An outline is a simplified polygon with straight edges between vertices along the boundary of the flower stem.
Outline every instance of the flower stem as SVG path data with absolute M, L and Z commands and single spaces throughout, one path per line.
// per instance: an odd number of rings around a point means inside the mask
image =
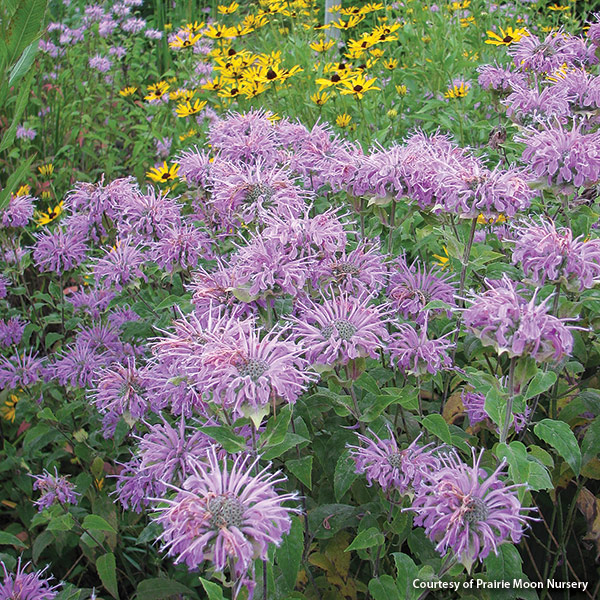
M 511 422 L 513 402 L 514 398 L 514 374 L 517 357 L 513 356 L 510 361 L 508 387 L 509 396 L 507 401 L 505 417 L 499 443 L 505 443 L 507 438 Z

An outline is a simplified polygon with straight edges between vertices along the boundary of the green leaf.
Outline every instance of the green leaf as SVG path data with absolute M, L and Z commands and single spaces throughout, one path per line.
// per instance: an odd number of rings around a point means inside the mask
M 244 438 L 235 434 L 229 429 L 223 426 L 205 426 L 198 429 L 219 443 L 227 452 L 236 453 L 246 448 L 246 442 Z
M 96 561 L 96 568 L 101 581 L 106 590 L 115 598 L 119 598 L 116 574 L 116 561 L 113 553 L 110 552 L 99 557 Z
M 484 562 L 488 575 L 496 580 L 505 580 L 512 581 L 513 577 L 518 577 L 522 572 L 522 562 L 520 554 L 513 544 L 502 544 L 498 549 L 498 555 L 492 552 L 487 557 Z
M 33 543 L 32 550 L 32 557 L 34 564 L 37 563 L 44 549 L 50 545 L 55 539 L 51 531 L 45 530 L 36 537 Z
M 402 597 L 399 592 L 393 578 L 388 575 L 382 575 L 381 577 L 372 579 L 369 583 L 368 588 L 370 593 L 374 600 L 405 600 L 411 597 Z
M 268 445 L 277 445 L 283 441 L 287 432 L 292 413 L 291 405 L 286 405 L 279 411 L 277 415 L 272 416 L 268 421 L 266 429 L 260 437 L 259 447 L 264 447 Z
M 358 388 L 374 394 L 375 395 L 379 395 L 381 392 L 375 380 L 372 376 L 365 372 L 360 375 L 360 377 L 354 382 L 354 386 L 358 387 Z
M 385 541 L 385 536 L 375 527 L 370 527 L 357 535 L 353 541 L 343 552 L 349 552 L 353 550 L 360 550 L 382 545 Z
M 600 454 L 600 417 L 597 417 L 588 427 L 582 443 L 582 448 L 583 462 L 586 463 Z
M 490 417 L 494 424 L 501 428 L 505 418 L 506 408 L 506 400 L 499 390 L 493 387 L 488 390 L 485 399 L 484 408 Z
M 85 517 L 82 525 L 84 529 L 95 531 L 103 531 L 113 533 L 117 533 L 113 526 L 109 524 L 106 520 L 99 516 L 94 514 L 90 514 Z
M 38 49 L 39 41 L 37 40 L 26 47 L 17 62 L 10 71 L 8 84 L 11 86 L 24 76 L 30 68 L 32 64 Z
M 206 580 L 200 577 L 200 581 L 206 592 L 208 596 L 208 600 L 225 600 L 222 588 L 217 584 Z
M 390 405 L 398 402 L 398 399 L 388 394 L 379 395 L 374 398 L 371 397 L 368 406 L 360 418 L 360 421 L 368 423 L 374 420 Z
M 57 517 L 53 517 L 47 527 L 47 531 L 68 531 L 72 530 L 75 525 L 75 521 L 70 513 L 66 513 Z
M 336 501 L 339 502 L 350 488 L 352 484 L 358 476 L 356 472 L 356 463 L 352 458 L 349 450 L 346 450 L 338 459 L 334 473 L 334 492 Z
M 452 446 L 452 437 L 448 427 L 448 425 L 442 416 L 438 414 L 431 414 L 426 416 L 422 420 L 422 425 L 431 433 L 440 439 L 445 443 Z
M 556 450 L 560 456 L 562 456 L 572 469 L 577 476 L 581 468 L 581 452 L 576 438 L 567 423 L 550 419 L 544 419 L 535 425 L 534 431 L 537 436 Z
M 26 47 L 32 43 L 41 30 L 46 9 L 46 0 L 21 0 L 12 19 L 9 24 L 7 38 L 8 62 L 8 66 L 13 65 Z
M 164 578 L 154 578 L 145 580 L 139 583 L 136 590 L 139 600 L 161 600 L 170 598 L 175 595 L 181 594 L 196 597 L 195 592 L 189 588 L 175 580 Z
M 306 486 L 310 489 L 312 489 L 312 484 L 311 477 L 312 471 L 313 455 L 309 456 L 306 456 L 300 459 L 290 460 L 286 461 L 286 466 L 292 474 L 293 474 Z
M 285 437 L 282 443 L 271 447 L 264 452 L 262 456 L 264 460 L 272 460 L 280 456 L 290 449 L 310 440 L 302 436 L 288 432 Z
M 0 192 L 0 210 L 4 209 L 9 203 L 11 194 L 29 171 L 30 166 L 34 158 L 34 155 L 21 164 L 9 177 L 5 187 Z M 0 152 L 7 148 L 12 141 L 5 146 L 4 143 L 7 136 L 10 132 L 9 130 L 2 139 L 0 146 Z
M 26 547 L 26 544 L 20 540 L 15 536 L 9 533 L 4 531 L 0 531 L 0 545 L 13 545 L 21 547 Z
M 414 586 L 413 583 L 417 576 L 418 570 L 416 565 L 412 559 L 407 555 L 403 553 L 392 553 L 396 566 L 397 572 L 396 585 L 401 594 L 402 598 L 408 600 L 417 596 L 417 590 Z
M 553 371 L 548 371 L 546 372 L 538 371 L 529 385 L 525 393 L 525 400 L 531 399 L 538 395 L 539 395 L 551 388 L 557 380 L 557 374 Z
M 289 589 L 293 590 L 295 586 L 302 558 L 304 541 L 303 528 L 301 521 L 296 515 L 291 516 L 292 524 L 289 534 L 283 538 L 281 546 L 276 549 L 276 560 L 283 574 L 283 577 Z

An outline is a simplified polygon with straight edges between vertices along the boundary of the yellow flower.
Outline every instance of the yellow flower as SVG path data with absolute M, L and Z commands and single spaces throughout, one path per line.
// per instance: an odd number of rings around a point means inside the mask
M 448 90 L 444 93 L 444 97 L 448 99 L 462 98 L 467 96 L 470 88 L 470 86 L 467 82 L 461 81 L 460 83 L 454 84 L 448 88 Z
M 218 93 L 218 97 L 229 98 L 233 98 L 243 93 L 243 90 L 236 86 L 229 87 L 225 87 L 221 89 Z
M 196 90 L 187 90 L 180 88 L 172 92 L 170 92 L 169 96 L 169 100 L 179 100 L 190 101 L 194 96 L 196 94 Z
M 326 88 L 334 86 L 340 86 L 349 78 L 349 73 L 347 73 L 336 71 L 327 78 L 320 78 L 316 79 L 316 82 L 320 87 L 319 91 L 321 92 Z
M 205 26 L 205 22 L 198 23 L 198 21 L 194 21 L 194 23 L 189 23 L 185 25 L 182 29 L 182 31 L 186 33 L 195 34 L 199 32 Z
M 179 141 L 183 141 L 197 134 L 198 130 L 196 128 L 192 128 L 185 133 L 179 136 Z
M 384 67 L 389 70 L 393 70 L 397 68 L 398 64 L 398 59 L 396 59 L 390 58 L 383 62 Z
M 475 24 L 475 19 L 472 15 L 467 17 L 461 18 L 459 19 L 460 23 L 463 28 L 467 27 L 472 24 Z
M 158 183 L 164 183 L 170 180 L 175 180 L 178 176 L 177 174 L 180 167 L 177 163 L 173 163 L 169 168 L 165 160 L 162 167 L 158 168 L 152 168 L 146 173 L 147 177 Z
M 381 90 L 374 85 L 376 78 L 367 79 L 361 72 L 357 77 L 341 82 L 346 89 L 341 89 L 341 94 L 346 95 L 352 95 L 359 100 L 363 98 L 364 94 L 368 91 Z
M 64 202 L 62 201 L 53 208 L 49 208 L 47 212 L 38 213 L 38 217 L 36 218 L 36 222 L 39 226 L 46 225 L 53 221 L 63 212 L 63 208 Z
M 348 30 L 353 28 L 365 19 L 365 15 L 353 15 L 346 21 L 340 20 L 330 23 L 334 28 L 342 30 Z
M 278 113 L 274 113 L 268 112 L 266 116 L 267 116 L 267 121 L 268 119 L 272 124 L 279 120 L 281 120 L 281 118 Z
M 15 197 L 29 195 L 31 188 L 28 184 L 23 184 L 25 185 L 20 186 L 16 192 L 14 194 Z
M 169 84 L 164 81 L 161 81 L 157 83 L 147 86 L 148 95 L 143 98 L 148 101 L 155 101 L 159 100 L 166 94 L 169 89 Z
M 508 46 L 514 42 L 518 42 L 524 37 L 529 35 L 529 33 L 526 29 L 522 28 L 513 29 L 510 25 L 506 30 L 499 26 L 500 34 L 494 32 L 489 30 L 487 31 L 488 39 L 484 43 L 498 46 L 503 45 Z
M 206 105 L 208 101 L 201 101 L 197 98 L 192 106 L 191 101 L 187 101 L 179 103 L 176 108 L 176 113 L 179 118 L 182 118 L 199 113 Z
M 10 394 L 8 398 L 0 409 L 0 413 L 3 419 L 11 422 L 11 423 L 15 421 L 16 413 L 16 405 L 20 399 L 16 395 Z
M 452 11 L 462 10 L 468 8 L 471 3 L 471 0 L 463 0 L 465 1 L 461 2 L 456 1 L 452 2 L 449 8 Z
M 336 118 L 336 123 L 339 127 L 343 128 L 347 127 L 350 123 L 352 119 L 352 117 L 346 113 L 339 115 Z
M 331 39 L 326 42 L 324 38 L 320 38 L 319 41 L 310 43 L 310 48 L 317 52 L 324 52 L 328 50 L 335 45 L 335 40 Z
M 103 489 L 104 483 L 104 478 L 99 479 L 95 478 L 94 477 L 94 482 L 96 487 L 98 491 L 101 491 Z
M 389 109 L 386 114 L 388 118 L 393 119 L 398 116 L 398 111 L 395 109 Z
M 215 25 L 210 25 L 205 32 L 204 35 L 209 38 L 213 39 L 232 38 L 238 36 L 238 30 L 234 27 L 228 27 L 224 25 L 217 24 Z
M 402 84 L 398 85 L 396 85 L 395 88 L 397 92 L 400 96 L 406 96 L 408 93 L 408 89 L 406 85 Z
M 490 225 L 495 224 L 502 223 L 506 222 L 506 217 L 501 214 L 496 217 L 492 217 L 486 218 L 483 214 L 479 214 L 477 218 L 477 223 L 481 225 Z
M 165 23 L 164 27 L 165 31 L 171 31 L 172 29 L 172 23 Z
M 547 8 L 552 11 L 566 11 L 570 10 L 570 6 L 563 6 L 556 4 L 552 5 L 547 7 Z
M 48 164 L 38 167 L 38 169 L 39 173 L 43 176 L 48 177 L 52 176 L 52 175 L 54 171 L 54 167 L 52 163 L 48 163 Z
M 201 89 L 213 91 L 218 91 L 222 89 L 223 85 L 223 81 L 218 77 L 216 78 L 208 81 L 204 84 L 201 87 Z
M 443 248 L 444 255 L 443 256 L 435 254 L 433 256 L 438 259 L 438 263 L 437 263 L 442 269 L 443 270 L 447 267 L 449 266 L 449 257 L 447 249 L 444 245 Z
M 376 59 L 380 58 L 384 55 L 385 51 L 384 49 L 378 48 L 374 48 L 371 50 L 369 50 L 370 55 L 374 58 Z
M 324 91 L 322 92 L 317 92 L 310 96 L 311 101 L 315 103 L 318 106 L 323 106 L 327 101 L 330 97 L 330 93 Z
M 219 5 L 218 4 L 217 9 L 219 13 L 224 15 L 231 14 L 235 13 L 239 7 L 239 4 L 234 1 L 230 3 L 232 4 L 226 5 Z
M 124 97 L 132 96 L 137 90 L 138 88 L 136 87 L 131 86 L 123 88 L 119 92 L 119 94 Z
M 169 43 L 170 48 L 177 49 L 181 49 L 193 47 L 201 38 L 201 34 L 199 33 L 194 35 L 194 34 L 188 32 L 186 37 L 182 37 L 176 36 L 174 40 Z

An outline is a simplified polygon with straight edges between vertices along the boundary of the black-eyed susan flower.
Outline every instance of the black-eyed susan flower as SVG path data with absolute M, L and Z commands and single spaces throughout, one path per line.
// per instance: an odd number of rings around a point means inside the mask
M 236 27 L 230 27 L 223 25 L 219 24 L 215 24 L 208 27 L 204 33 L 205 36 L 211 39 L 233 38 L 237 37 L 238 33 Z
M 217 6 L 217 10 L 220 14 L 225 15 L 232 14 L 236 12 L 239 7 L 239 5 L 237 2 L 233 1 L 228 5 L 219 5 Z
M 448 99 L 463 98 L 467 96 L 469 92 L 470 86 L 469 82 L 461 81 L 456 81 L 451 84 L 446 91 L 443 96 Z
M 356 99 L 361 100 L 366 92 L 371 91 L 379 90 L 381 89 L 375 86 L 376 78 L 367 79 L 362 73 L 352 78 L 345 80 L 342 83 L 343 88 L 339 91 L 343 95 L 353 95 Z
M 317 52 L 325 52 L 331 48 L 336 44 L 334 39 L 325 40 L 324 38 L 320 38 L 318 41 L 310 43 L 310 48 Z
M 147 86 L 147 95 L 143 98 L 150 102 L 155 102 L 161 100 L 168 91 L 170 87 L 168 83 L 164 81 L 160 81 L 160 82 Z
M 14 423 L 16 415 L 16 406 L 18 402 L 19 398 L 14 394 L 9 394 L 9 397 L 5 401 L 4 405 L 0 409 L 0 413 L 2 416 L 2 418 L 13 423 Z
M 201 33 L 193 34 L 188 32 L 185 36 L 176 36 L 174 40 L 169 43 L 170 48 L 175 49 L 181 49 L 190 48 L 194 46 L 201 38 Z
M 38 213 L 36 219 L 36 223 L 40 226 L 46 225 L 50 223 L 59 217 L 62 213 L 64 209 L 64 203 L 62 200 L 61 202 L 54 207 L 55 208 L 50 207 L 47 212 L 42 212 Z
M 49 164 L 42 165 L 38 167 L 38 170 L 41 175 L 45 177 L 51 177 L 54 171 L 54 167 L 52 163 L 47 163 Z
M 322 92 L 317 92 L 310 96 L 311 101 L 315 103 L 318 106 L 323 106 L 331 96 L 328 92 L 324 91 Z
M 178 175 L 177 174 L 180 167 L 178 163 L 174 163 L 169 167 L 165 161 L 161 167 L 157 168 L 155 167 L 150 169 L 146 174 L 148 178 L 158 183 L 164 183 L 168 181 L 177 179 Z
M 560 5 L 556 3 L 556 4 L 548 6 L 547 8 L 552 11 L 559 12 L 564 12 L 569 11 L 571 7 L 566 5 Z
M 383 62 L 383 66 L 387 69 L 389 70 L 393 70 L 397 68 L 398 64 L 398 59 L 390 58 Z
M 206 105 L 208 101 L 201 101 L 197 98 L 193 104 L 189 101 L 185 101 L 178 104 L 176 108 L 176 113 L 179 118 L 183 118 L 199 113 Z
M 23 186 L 22 184 L 14 194 L 15 197 L 19 197 L 29 195 L 31 188 L 28 184 L 24 184 Z
M 336 125 L 342 128 L 343 128 L 347 127 L 350 123 L 352 119 L 352 117 L 346 113 L 339 115 L 336 118 Z
M 122 97 L 128 97 L 133 95 L 138 89 L 139 88 L 133 86 L 129 86 L 120 90 L 119 93 Z
M 449 266 L 449 257 L 448 252 L 446 246 L 442 246 L 443 251 L 443 255 L 432 254 L 434 258 L 438 259 L 437 265 L 441 267 L 442 269 L 443 270 Z
M 407 95 L 408 93 L 408 89 L 406 85 L 402 84 L 399 84 L 395 86 L 396 92 L 397 90 L 398 95 L 403 97 Z
M 204 28 L 205 24 L 205 22 L 201 22 L 195 21 L 193 23 L 189 23 L 185 25 L 182 29 L 182 31 L 186 33 L 195 34 L 199 32 L 200 30 Z
M 348 30 L 353 28 L 365 19 L 365 15 L 353 15 L 346 21 L 340 19 L 331 23 L 334 28 L 341 30 Z
M 526 29 L 522 28 L 513 29 L 510 25 L 505 31 L 502 27 L 499 27 L 500 32 L 499 34 L 490 30 L 487 31 L 488 38 L 484 43 L 498 46 L 503 45 L 507 46 L 511 44 L 519 41 L 524 37 L 529 35 L 529 33 Z
M 180 141 L 184 141 L 189 138 L 195 136 L 198 132 L 199 131 L 195 128 L 191 128 L 186 132 L 185 133 L 180 135 L 179 138 Z

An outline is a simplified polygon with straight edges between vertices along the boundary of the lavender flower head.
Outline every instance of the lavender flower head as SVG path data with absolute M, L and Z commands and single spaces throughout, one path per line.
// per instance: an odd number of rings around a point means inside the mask
M 473 466 L 467 466 L 455 453 L 439 454 L 441 465 L 437 470 L 428 472 L 426 478 L 417 489 L 411 510 L 416 513 L 414 524 L 425 527 L 425 533 L 436 544 L 436 550 L 444 556 L 450 548 L 462 563 L 470 567 L 474 561 L 484 559 L 492 551 L 497 554 L 499 546 L 508 538 L 518 544 L 530 517 L 523 513 L 528 510 L 522 507 L 517 496 L 517 490 L 522 485 L 506 485 L 501 476 L 505 466 L 504 462 L 489 476 L 480 466 L 483 450 L 477 458 L 473 448 Z
M 34 504 L 40 512 L 45 509 L 56 503 L 63 505 L 68 504 L 77 504 L 80 494 L 74 491 L 75 486 L 64 477 L 59 475 L 55 467 L 55 474 L 51 475 L 46 469 L 42 474 L 32 476 L 35 480 L 33 484 L 33 489 L 41 491 L 42 495 Z
M 369 305 L 370 297 L 365 295 L 354 297 L 344 292 L 336 296 L 328 297 L 322 296 L 322 303 L 316 303 L 311 300 L 299 304 L 299 316 L 293 317 L 294 332 L 306 349 L 306 357 L 310 363 L 324 365 L 345 364 L 350 360 L 361 357 L 378 357 L 377 352 L 389 338 L 385 324 L 389 319 L 387 315 L 387 305 Z
M 0 356 L 0 388 L 14 389 L 15 388 L 33 385 L 39 381 L 42 369 L 42 362 L 38 355 L 30 349 L 28 353 L 17 354 L 10 357 Z
M 286 480 L 280 473 L 269 474 L 266 467 L 255 475 L 251 474 L 259 458 L 251 461 L 249 457 L 237 456 L 230 468 L 225 461 L 220 465 L 214 447 L 208 451 L 207 463 L 197 462 L 192 467 L 193 474 L 185 480 L 181 487 L 170 486 L 177 492 L 174 498 L 165 500 L 167 506 L 157 508 L 159 515 L 154 519 L 164 527 L 159 538 L 170 556 L 177 556 L 175 563 L 184 563 L 191 569 L 196 569 L 203 560 L 211 560 L 216 571 L 224 571 L 228 564 L 238 580 L 249 571 L 255 556 L 267 561 L 268 546 L 272 543 L 278 546 L 291 527 L 290 514 L 298 509 L 284 507 L 283 503 L 298 498 L 295 493 L 277 494 L 276 485 Z
M 440 371 L 451 368 L 452 361 L 447 351 L 454 345 L 450 340 L 446 339 L 452 332 L 440 338 L 432 339 L 427 338 L 427 315 L 425 321 L 419 332 L 411 325 L 407 323 L 400 324 L 397 333 L 393 334 L 392 341 L 388 347 L 392 362 L 403 371 L 418 376 L 428 373 L 434 375 Z
M 2 298 L 6 298 L 6 297 L 8 293 L 8 288 L 9 288 L 11 284 L 10 280 L 6 277 L 4 275 L 0 274 L 0 299 Z
M 123 506 L 140 512 L 143 505 L 148 506 L 152 497 L 164 497 L 167 493 L 169 484 L 180 484 L 193 474 L 192 465 L 206 457 L 208 448 L 214 443 L 206 434 L 193 428 L 187 427 L 183 416 L 177 425 L 173 426 L 163 418 L 163 422 L 149 427 L 149 431 L 141 437 L 137 438 L 139 442 L 136 456 L 127 464 L 117 479 L 117 495 Z
M 390 282 L 386 294 L 390 298 L 392 307 L 402 315 L 404 319 L 414 319 L 418 325 L 422 325 L 425 320 L 424 307 L 432 301 L 439 300 L 452 307 L 456 306 L 455 299 L 456 289 L 452 282 L 452 276 L 443 274 L 436 268 L 429 269 L 416 261 L 409 265 L 404 256 L 393 261 L 390 273 Z M 432 312 L 442 313 L 442 309 L 436 309 Z
M 112 66 L 112 62 L 107 58 L 97 54 L 89 59 L 89 64 L 90 68 L 94 69 L 101 73 L 105 73 L 109 71 Z
M 567 228 L 558 229 L 552 220 L 543 220 L 539 225 L 534 222 L 516 229 L 513 264 L 521 263 L 525 276 L 530 278 L 538 285 L 542 286 L 547 281 L 556 282 L 564 278 L 572 289 L 582 290 L 593 287 L 600 279 L 600 238 L 584 240 L 583 236 L 573 239 L 573 232 Z
M 138 278 L 147 279 L 141 269 L 144 262 L 144 255 L 141 249 L 137 246 L 132 245 L 129 241 L 119 242 L 118 240 L 116 246 L 107 252 L 104 256 L 98 259 L 94 267 L 94 276 L 97 283 L 102 282 L 106 285 L 114 285 L 115 290 L 120 291 L 127 285 Z
M 571 193 L 573 186 L 591 185 L 600 179 L 600 132 L 581 133 L 582 124 L 574 121 L 570 130 L 564 128 L 562 124 L 557 124 L 553 126 L 543 125 L 541 130 L 529 129 L 526 135 L 519 140 L 527 144 L 521 159 L 529 164 L 532 171 L 538 178 L 547 180 L 548 186 L 563 186 L 567 193 Z
M 1 213 L 0 227 L 24 227 L 28 224 L 34 213 L 33 198 L 28 194 L 23 195 L 12 195 L 8 204 Z
M 356 464 L 356 473 L 365 473 L 369 486 L 375 481 L 379 484 L 383 491 L 396 490 L 402 495 L 408 492 L 410 488 L 417 488 L 420 484 L 428 470 L 434 470 L 440 468 L 440 462 L 427 446 L 421 446 L 417 444 L 419 437 L 403 450 L 399 448 L 394 435 L 388 425 L 390 439 L 382 439 L 372 432 L 371 433 L 375 440 L 360 434 L 356 435 L 365 446 L 348 446 L 351 455 Z
M 517 292 L 518 284 L 504 275 L 502 280 L 485 280 L 490 289 L 474 297 L 472 306 L 464 311 L 464 323 L 485 345 L 494 347 L 499 354 L 507 352 L 510 357 L 528 355 L 540 362 L 551 359 L 558 361 L 571 353 L 573 346 L 573 336 L 562 320 L 548 313 L 548 298 L 537 306 L 536 301 L 537 291 L 528 302 Z
M 18 317 L 12 317 L 5 321 L 0 319 L 0 346 L 10 347 L 13 344 L 17 345 L 21 340 L 27 323 Z
M 50 581 L 53 577 L 45 577 L 44 575 L 47 568 L 29 573 L 24 572 L 30 564 L 21 565 L 21 559 L 19 556 L 16 573 L 8 572 L 5 563 L 1 562 L 4 573 L 4 577 L 3 581 L 0 585 L 0 600 L 52 600 L 56 598 L 59 585 L 50 585 Z
M 42 271 L 51 271 L 60 275 L 76 267 L 86 259 L 87 248 L 85 243 L 79 232 L 57 229 L 52 232 L 39 234 L 36 235 L 37 240 L 34 246 L 33 257 L 36 266 Z

